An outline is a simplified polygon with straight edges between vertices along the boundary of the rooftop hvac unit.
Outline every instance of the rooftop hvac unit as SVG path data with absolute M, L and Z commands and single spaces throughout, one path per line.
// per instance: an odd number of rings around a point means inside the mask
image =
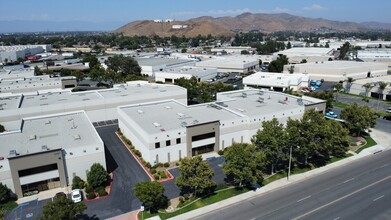
M 46 151 L 50 149 L 46 146 L 48 145 L 42 145 L 41 148 L 42 151 Z
M 13 156 L 17 156 L 18 155 L 16 151 L 17 150 L 10 150 L 9 152 L 9 156 L 12 157 Z
M 187 125 L 187 122 L 181 122 L 181 126 L 184 127 Z
M 197 120 L 193 120 L 193 124 L 196 124 L 200 122 Z
M 80 140 L 81 138 L 82 137 L 78 134 L 74 134 L 76 135 L 73 135 L 74 140 Z
M 159 123 L 155 122 L 152 124 L 156 127 L 160 127 L 161 125 Z
M 29 140 L 36 140 L 36 135 L 30 135 Z

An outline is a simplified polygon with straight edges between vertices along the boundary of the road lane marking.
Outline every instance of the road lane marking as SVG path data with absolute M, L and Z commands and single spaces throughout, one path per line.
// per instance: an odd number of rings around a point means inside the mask
M 299 202 L 300 202 L 307 199 L 311 197 L 311 196 L 312 195 L 308 196 L 299 200 L 296 201 Z
M 335 218 L 333 219 L 336 220 L 340 219 L 340 217 L 339 217 Z
M 304 217 L 313 213 L 330 205 L 337 202 L 342 200 L 355 194 L 362 191 L 379 183 L 391 178 L 391 176 L 389 176 L 382 179 L 364 187 L 363 187 L 344 196 L 330 202 L 317 208 L 303 214 L 297 217 L 292 219 L 292 220 L 296 220 Z
M 390 163 L 383 165 L 379 168 L 383 168 L 391 164 L 388 164 Z
M 354 178 L 350 178 L 352 179 L 349 179 L 343 182 L 343 183 L 347 183 L 353 180 L 354 180 Z
M 376 198 L 372 201 L 374 202 L 384 197 L 384 195 L 381 196 Z

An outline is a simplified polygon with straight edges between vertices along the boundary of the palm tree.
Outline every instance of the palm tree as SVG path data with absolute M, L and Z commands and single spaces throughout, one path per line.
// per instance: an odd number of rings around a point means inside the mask
M 346 92 L 350 93 L 348 92 L 350 92 L 350 87 L 351 89 L 352 84 L 355 80 L 351 77 L 348 77 L 346 81 Z
M 340 83 L 333 85 L 333 89 L 337 92 L 336 96 L 336 100 L 338 103 L 338 93 L 342 91 L 343 89 L 343 85 Z
M 374 85 L 371 83 L 365 83 L 365 84 L 361 86 L 364 88 L 365 88 L 365 95 L 367 98 L 370 91 L 375 85 Z
M 388 85 L 388 83 L 383 81 L 379 82 L 378 81 L 379 90 L 379 94 L 378 98 L 379 97 L 378 101 L 377 110 L 378 110 L 380 102 L 380 99 L 383 99 L 383 93 L 385 89 Z

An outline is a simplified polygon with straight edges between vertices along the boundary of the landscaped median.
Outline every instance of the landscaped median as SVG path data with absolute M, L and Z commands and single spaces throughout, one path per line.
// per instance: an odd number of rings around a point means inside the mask
M 366 142 L 366 143 L 354 152 L 358 153 L 362 152 L 361 151 L 365 149 L 376 145 L 377 144 L 375 140 L 373 140 L 369 135 L 365 135 L 367 136 L 364 136 L 364 138 Z
M 150 163 L 145 161 L 142 157 L 142 156 L 141 152 L 134 147 L 129 139 L 126 138 L 118 128 L 116 134 L 121 141 L 127 148 L 140 165 L 148 175 L 152 181 L 164 182 L 166 181 L 173 180 L 174 178 L 167 168 L 174 165 L 175 164 L 165 163 L 158 163 L 152 166 Z

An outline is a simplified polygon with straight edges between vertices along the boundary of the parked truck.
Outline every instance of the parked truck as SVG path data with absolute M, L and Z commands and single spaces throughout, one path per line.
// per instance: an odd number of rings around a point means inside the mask
M 69 60 L 65 60 L 64 63 L 67 64 L 73 64 L 81 62 L 80 61 L 80 59 L 67 59 Z

